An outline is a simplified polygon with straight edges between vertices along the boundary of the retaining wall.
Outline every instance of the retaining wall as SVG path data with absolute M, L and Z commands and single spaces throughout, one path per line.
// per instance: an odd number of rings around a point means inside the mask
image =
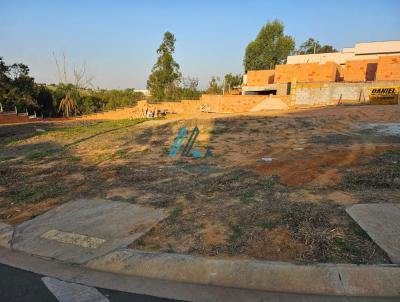
M 180 102 L 163 102 L 156 104 L 149 104 L 145 101 L 138 102 L 139 111 L 147 107 L 151 110 L 167 110 L 170 112 L 183 113 L 194 113 L 202 111 L 213 112 L 233 113 L 248 112 L 261 102 L 270 98 L 278 98 L 287 103 L 289 100 L 289 96 L 285 96 L 247 95 L 219 95 L 203 94 L 200 100 L 184 100 Z
M 116 109 L 118 110 L 88 115 L 79 118 L 79 119 L 92 120 L 110 120 L 136 118 L 145 117 L 147 111 L 162 111 L 166 110 L 171 113 L 176 113 L 195 114 L 202 111 L 207 112 L 236 113 L 249 112 L 257 105 L 266 100 L 274 98 L 279 99 L 286 104 L 289 104 L 289 96 L 285 95 L 272 95 L 268 96 L 264 95 L 215 95 L 203 94 L 200 100 L 183 100 L 179 102 L 170 102 L 150 103 L 146 100 L 139 101 L 135 107 Z M 263 106 L 267 108 L 268 106 Z
M 342 83 L 338 82 L 334 83 L 305 83 L 297 84 L 296 90 L 295 103 L 295 107 L 306 107 L 319 106 L 334 105 L 342 102 L 363 103 L 369 102 L 368 91 L 368 87 L 398 86 L 400 85 L 400 81 L 388 81 L 384 82 L 374 82 L 352 83 Z

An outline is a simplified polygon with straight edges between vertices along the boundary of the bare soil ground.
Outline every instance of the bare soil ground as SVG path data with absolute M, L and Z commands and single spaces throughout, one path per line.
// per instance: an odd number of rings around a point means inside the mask
M 176 116 L 172 119 L 147 121 L 142 120 L 95 122 L 66 121 L 58 123 L 36 123 L 20 125 L 0 125 L 0 219 L 13 225 L 36 216 L 59 204 L 81 197 L 100 197 L 165 208 L 170 212 L 170 216 L 137 241 L 131 247 L 145 250 L 183 253 L 219 257 L 250 258 L 308 263 L 313 262 L 358 263 L 390 263 L 389 258 L 345 212 L 346 207 L 359 203 L 400 202 L 400 133 L 395 132 L 400 121 L 400 106 L 360 106 L 329 108 L 288 112 L 277 112 L 230 115 L 203 114 L 196 116 Z M 201 131 L 194 147 L 204 153 L 206 147 L 212 148 L 213 156 L 198 159 L 179 156 L 174 159 L 168 158 L 168 153 L 181 127 L 185 126 L 190 131 L 197 125 Z M 263 157 L 271 157 L 273 161 L 263 161 Z

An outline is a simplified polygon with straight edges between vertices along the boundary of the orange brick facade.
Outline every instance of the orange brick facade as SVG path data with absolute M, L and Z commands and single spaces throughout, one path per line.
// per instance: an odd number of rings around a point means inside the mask
M 266 84 L 273 84 L 274 82 L 274 77 L 275 71 L 273 70 L 256 70 L 252 71 L 247 72 L 247 85 L 252 86 L 262 86 Z
M 274 70 L 260 70 L 248 71 L 247 76 L 247 86 L 264 86 L 270 84 L 278 84 L 289 83 L 295 78 L 299 83 L 326 82 L 354 82 L 377 81 L 396 81 L 400 80 L 400 56 L 381 56 L 377 59 L 361 60 L 353 60 L 347 61 L 345 67 L 341 67 L 337 64 L 333 62 L 326 62 L 325 64 L 313 63 L 287 64 L 281 65 L 277 65 Z
M 330 61 L 325 64 L 314 63 L 294 64 L 277 65 L 275 69 L 275 83 L 287 83 L 291 82 L 293 78 L 296 78 L 297 82 L 334 82 L 338 79 L 339 75 L 339 65 Z
M 378 58 L 378 66 L 376 76 L 376 80 L 379 81 L 395 81 L 400 80 L 400 56 L 383 56 Z
M 342 73 L 341 73 L 343 81 L 351 82 L 374 81 L 376 75 L 378 60 L 354 60 L 346 62 L 346 66 L 342 69 Z

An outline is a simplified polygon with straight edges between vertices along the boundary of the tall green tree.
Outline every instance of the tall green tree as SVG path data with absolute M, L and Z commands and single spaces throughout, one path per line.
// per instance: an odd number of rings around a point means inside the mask
M 284 27 L 283 23 L 277 20 L 268 23 L 262 27 L 255 40 L 249 43 L 245 51 L 244 61 L 243 61 L 245 72 L 249 70 L 254 70 L 273 69 L 275 65 L 284 63 L 288 55 L 292 53 L 295 47 L 295 40 L 290 36 L 284 34 Z
M 330 45 L 321 45 L 319 41 L 318 41 L 313 38 L 309 38 L 308 40 L 301 44 L 299 48 L 296 52 L 296 54 L 305 55 L 303 54 L 308 54 L 329 53 L 335 52 L 339 51 L 332 46 Z
M 181 78 L 180 68 L 178 63 L 174 60 L 173 55 L 175 51 L 175 44 L 176 40 L 173 34 L 165 31 L 162 43 L 157 50 L 158 58 L 154 66 L 147 82 L 147 87 L 150 91 L 153 101 L 172 100 L 177 99 L 177 94 L 179 94 L 179 89 L 178 89 Z

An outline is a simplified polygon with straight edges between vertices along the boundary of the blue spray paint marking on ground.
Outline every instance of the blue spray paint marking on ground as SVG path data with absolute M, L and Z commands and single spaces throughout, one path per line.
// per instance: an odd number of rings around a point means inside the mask
M 182 152 L 182 156 L 190 156 L 190 152 L 200 132 L 197 126 L 196 126 L 191 133 L 191 134 L 188 141 L 184 147 Z
M 213 154 L 211 150 L 212 149 L 207 148 L 205 153 L 205 157 L 212 156 L 213 156 Z
M 169 152 L 168 156 L 172 158 L 176 157 L 181 147 L 181 146 L 187 135 L 187 131 L 186 127 L 183 127 L 180 131 L 176 139 L 175 140 L 173 145 L 170 151 Z
M 182 145 L 187 136 L 188 132 L 186 128 L 187 127 L 183 127 L 176 138 L 172 147 L 168 154 L 168 157 L 173 158 L 177 156 Z M 195 143 L 200 132 L 197 126 L 195 126 L 195 127 L 191 133 L 189 138 L 187 142 L 184 146 L 181 155 L 184 156 L 190 156 L 190 152 L 194 144 Z M 192 154 L 193 159 L 194 158 L 201 158 L 202 154 L 200 150 L 199 149 L 195 149 Z M 213 155 L 212 151 L 208 148 L 206 148 L 205 156 L 203 157 L 213 156 Z
M 192 157 L 197 158 L 201 158 L 202 155 L 200 150 L 199 149 L 195 149 L 192 154 Z

